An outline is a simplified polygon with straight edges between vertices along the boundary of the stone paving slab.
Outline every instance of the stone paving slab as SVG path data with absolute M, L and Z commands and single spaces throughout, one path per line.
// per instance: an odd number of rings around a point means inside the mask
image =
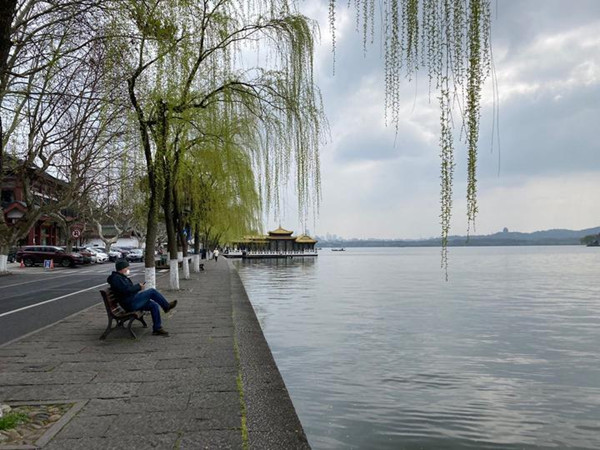
M 132 450 L 146 450 L 150 449 L 163 450 L 171 450 L 175 448 L 180 437 L 177 433 L 168 433 L 165 434 L 137 435 L 133 434 L 117 438 L 107 437 L 89 437 L 77 439 L 63 439 L 56 438 L 43 448 L 45 450 L 121 450 L 125 449 Z
M 164 327 L 172 334 L 168 338 L 152 336 L 150 327 L 145 329 L 136 323 L 133 328 L 139 338 L 133 341 L 125 329 L 116 329 L 103 341 L 98 340 L 107 323 L 104 305 L 98 304 L 41 331 L 0 347 L 0 401 L 21 402 L 83 400 L 85 405 L 44 449 L 199 449 L 208 448 L 305 449 L 310 448 L 283 382 L 237 272 L 223 257 L 218 263 L 205 264 L 206 270 L 188 280 L 181 280 L 181 291 L 166 291 L 167 276 L 159 276 L 158 287 L 169 300 L 178 299 L 178 308 L 163 316 Z
M 179 442 L 179 450 L 215 449 L 238 449 L 243 448 L 243 443 L 241 434 L 236 430 L 227 431 L 215 430 L 205 430 L 200 432 L 193 432 L 185 434 Z
M 184 411 L 188 408 L 189 398 L 191 394 L 181 394 L 165 396 L 159 395 L 151 398 L 143 397 L 132 397 L 116 399 L 93 399 L 89 401 L 84 409 L 79 414 L 79 416 L 94 416 L 124 414 L 135 414 L 143 412 L 149 412 Z

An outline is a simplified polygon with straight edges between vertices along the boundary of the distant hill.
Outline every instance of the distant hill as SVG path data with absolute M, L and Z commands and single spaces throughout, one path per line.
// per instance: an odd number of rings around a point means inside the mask
M 581 245 L 580 239 L 587 236 L 600 234 L 600 226 L 581 230 L 554 229 L 541 231 L 536 231 L 531 233 L 513 232 L 507 230 L 489 235 L 475 235 L 468 238 L 464 236 L 449 236 L 449 246 L 516 246 L 539 245 Z M 441 238 L 435 238 L 419 240 L 395 240 L 373 239 L 352 239 L 348 240 L 342 239 L 330 240 L 317 236 L 318 242 L 317 247 L 432 247 L 441 245 Z

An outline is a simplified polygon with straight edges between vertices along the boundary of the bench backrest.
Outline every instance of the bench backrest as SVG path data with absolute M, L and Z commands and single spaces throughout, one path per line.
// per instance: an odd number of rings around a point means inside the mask
M 114 294 L 110 288 L 104 290 L 100 290 L 107 312 L 111 315 L 117 316 L 122 314 L 126 312 L 118 303 L 114 295 Z

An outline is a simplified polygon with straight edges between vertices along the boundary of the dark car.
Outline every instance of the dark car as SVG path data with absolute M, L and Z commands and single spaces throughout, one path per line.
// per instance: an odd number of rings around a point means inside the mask
M 126 259 L 131 262 L 143 262 L 144 260 L 144 253 L 143 249 L 133 249 L 126 255 Z
M 73 246 L 72 250 L 82 256 L 84 265 L 85 264 L 89 264 L 93 262 L 95 262 L 95 255 L 92 255 L 92 251 L 91 253 L 86 247 L 81 247 Z
M 62 248 L 55 246 L 43 246 L 25 246 L 19 249 L 16 254 L 17 261 L 23 261 L 24 264 L 29 267 L 39 264 L 43 264 L 45 260 L 53 260 L 55 265 L 60 265 L 64 267 L 74 266 L 77 264 L 83 264 L 83 257 L 77 253 L 68 253 Z
M 113 246 L 111 249 L 115 251 L 117 251 L 121 253 L 121 258 L 126 258 L 130 251 L 130 248 L 124 247 L 119 247 Z

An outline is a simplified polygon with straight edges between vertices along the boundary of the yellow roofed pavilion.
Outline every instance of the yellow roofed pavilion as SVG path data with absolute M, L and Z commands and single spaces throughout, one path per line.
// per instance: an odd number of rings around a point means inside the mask
M 315 244 L 318 242 L 306 234 L 302 234 L 298 236 L 293 236 L 293 231 L 287 230 L 280 226 L 276 229 L 268 232 L 268 235 L 251 236 L 247 236 L 233 243 L 236 249 L 242 253 L 243 257 L 253 257 L 258 255 L 262 255 L 261 257 L 303 256 L 316 256 Z

